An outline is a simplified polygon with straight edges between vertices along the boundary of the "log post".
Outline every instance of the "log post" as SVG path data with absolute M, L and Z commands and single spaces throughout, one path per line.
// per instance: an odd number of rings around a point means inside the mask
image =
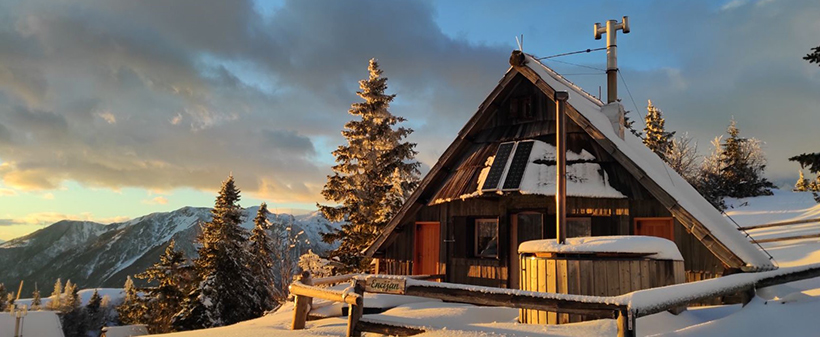
M 629 313 L 628 309 L 622 309 L 618 311 L 617 325 L 618 327 L 618 337 L 635 337 L 636 335 L 634 320 Z
M 560 91 L 554 93 L 554 98 L 556 105 L 556 142 L 555 146 L 556 150 L 556 192 L 555 196 L 556 210 L 556 237 L 558 244 L 564 244 L 566 237 L 566 122 L 566 103 L 569 98 L 569 94 L 564 91 Z
M 364 293 L 365 284 L 364 286 L 364 280 L 359 280 L 353 279 L 352 284 L 354 293 L 360 295 L 357 299 L 355 305 L 350 305 L 348 311 L 348 316 L 347 337 L 361 337 L 361 331 L 355 328 L 363 314 L 364 304 L 363 305 Z
M 291 330 L 297 330 L 304 329 L 312 300 L 312 298 L 307 296 L 295 295 L 294 304 L 294 315 Z M 300 283 L 307 285 L 312 285 L 312 279 L 309 271 L 303 271 L 298 280 Z

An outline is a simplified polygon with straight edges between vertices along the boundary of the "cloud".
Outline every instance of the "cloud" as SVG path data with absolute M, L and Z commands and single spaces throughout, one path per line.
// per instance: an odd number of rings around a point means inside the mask
M 46 193 L 42 195 L 42 198 L 48 200 L 53 200 L 55 197 L 53 193 Z
M 10 226 L 17 225 L 19 224 L 12 219 L 0 219 L 0 226 Z
M 87 212 L 76 214 L 70 214 L 58 212 L 38 212 L 27 214 L 22 217 L 10 219 L 0 219 L 0 226 L 27 225 L 50 225 L 62 220 L 89 221 L 105 224 L 127 221 L 131 218 L 123 216 L 107 217 L 95 217 L 92 213 Z
M 168 203 L 168 199 L 166 197 L 162 196 L 158 196 L 141 202 L 145 203 L 143 204 L 148 204 L 152 205 L 157 204 L 164 205 Z
M 472 112 L 506 68 L 507 49 L 477 45 L 444 35 L 434 21 L 435 10 L 424 1 L 386 2 L 371 0 L 348 2 L 323 2 L 321 6 L 301 1 L 286 1 L 280 8 L 261 16 L 252 1 L 181 1 L 168 4 L 158 2 L 90 1 L 72 2 L 36 1 L 0 4 L 3 13 L 14 13 L 0 28 L 0 41 L 5 49 L 0 58 L 0 160 L 9 164 L 0 170 L 3 184 L 21 190 L 51 190 L 70 179 L 88 187 L 167 189 L 182 187 L 212 190 L 232 171 L 243 191 L 259 197 L 287 201 L 316 201 L 330 166 L 329 152 L 344 141 L 338 132 L 351 117 L 347 112 L 351 103 L 361 101 L 355 94 L 358 80 L 367 77 L 367 60 L 377 57 L 390 80 L 388 92 L 400 95 L 391 111 L 408 118 L 415 125 L 425 125 L 411 140 L 426 139 L 420 146 L 424 159 L 432 162 L 452 138 L 452 133 Z
M 0 197 L 7 196 L 13 196 L 17 195 L 17 192 L 15 190 L 4 188 L 0 188 Z

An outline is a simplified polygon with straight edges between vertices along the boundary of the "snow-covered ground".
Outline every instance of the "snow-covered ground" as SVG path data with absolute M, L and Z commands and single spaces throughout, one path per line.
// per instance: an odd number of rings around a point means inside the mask
M 731 305 L 690 308 L 677 316 L 665 312 L 637 319 L 636 327 L 639 336 L 820 336 L 820 278 L 761 289 L 746 307 Z M 519 324 L 515 321 L 519 313 L 516 309 L 485 307 L 392 295 L 376 295 L 367 293 L 365 300 L 366 307 L 395 307 L 379 314 L 364 315 L 364 319 L 379 320 L 420 327 L 426 327 L 429 331 L 418 336 L 611 336 L 618 334 L 615 320 L 601 320 L 556 326 Z M 342 317 L 339 306 L 316 300 L 316 312 L 335 317 L 307 322 L 307 330 L 290 331 L 293 305 L 288 304 L 268 316 L 226 327 L 171 334 L 167 336 L 248 336 L 344 336 L 346 327 L 346 317 Z M 787 191 L 774 191 L 776 195 L 728 201 L 732 208 L 727 213 L 742 226 L 774 222 L 820 217 L 820 206 L 813 199 L 811 193 L 795 193 Z M 779 266 L 784 269 L 820 263 L 820 239 L 801 240 L 763 244 L 764 248 L 771 253 Z M 756 238 L 779 237 L 820 232 L 820 223 L 749 231 Z

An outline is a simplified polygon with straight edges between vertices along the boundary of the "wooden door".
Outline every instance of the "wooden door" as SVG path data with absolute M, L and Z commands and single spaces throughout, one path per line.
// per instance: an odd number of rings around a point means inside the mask
M 440 247 L 440 222 L 417 222 L 415 226 L 415 238 L 413 268 L 413 274 L 417 275 L 434 274 L 438 274 L 438 267 Z
M 674 241 L 674 223 L 673 218 L 636 218 L 634 231 L 635 235 L 642 235 L 659 237 Z

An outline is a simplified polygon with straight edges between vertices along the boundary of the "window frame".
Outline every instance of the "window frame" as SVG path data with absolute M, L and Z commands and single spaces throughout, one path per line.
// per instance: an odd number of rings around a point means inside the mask
M 499 220 L 496 216 L 496 218 L 473 218 L 473 255 L 475 258 L 490 259 L 499 259 L 500 257 L 499 245 L 500 241 L 499 235 L 500 236 Z M 481 252 L 479 236 L 480 230 L 480 223 L 493 223 L 495 227 L 495 232 L 496 250 L 494 255 L 482 255 Z M 492 242 L 492 238 L 488 243 Z M 484 247 L 485 249 L 488 247 Z

